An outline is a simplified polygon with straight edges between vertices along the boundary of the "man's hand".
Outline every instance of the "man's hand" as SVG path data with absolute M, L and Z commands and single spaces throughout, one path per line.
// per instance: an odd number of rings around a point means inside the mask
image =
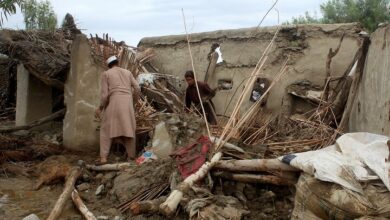
M 97 119 L 101 119 L 101 115 L 102 111 L 100 108 L 97 108 L 95 111 L 95 118 Z

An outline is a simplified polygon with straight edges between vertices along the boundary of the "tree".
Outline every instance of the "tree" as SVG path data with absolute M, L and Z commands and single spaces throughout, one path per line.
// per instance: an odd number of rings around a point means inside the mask
M 26 27 L 27 30 L 35 29 L 48 30 L 52 30 L 56 29 L 57 25 L 57 17 L 49 1 L 47 0 L 43 1 L 31 0 L 26 0 L 22 7 L 22 12 L 24 16 L 24 20 Z
M 374 31 L 379 23 L 384 22 L 390 21 L 389 4 L 390 0 L 330 0 L 320 5 L 323 16 L 324 23 L 330 23 L 353 22 L 360 22 L 366 29 L 370 31 Z
M 389 8 L 390 0 L 328 0 L 328 1 L 320 5 L 321 12 L 323 17 L 319 19 L 312 20 L 313 17 L 306 11 L 305 16 L 301 16 L 297 18 L 292 18 L 292 23 L 296 24 L 309 23 L 338 23 L 359 22 L 370 32 L 374 31 L 379 23 L 386 22 L 390 22 L 390 12 Z
M 291 22 L 286 22 L 283 24 L 309 24 L 322 23 L 322 20 L 317 17 L 317 13 L 315 11 L 313 16 L 307 11 L 306 11 L 304 16 L 300 15 L 299 17 L 293 17 Z
M 23 2 L 23 0 L 1 0 L 0 3 L 0 28 L 3 23 L 5 17 L 5 19 L 7 19 L 9 15 L 16 13 L 16 10 L 17 6 L 21 6 Z

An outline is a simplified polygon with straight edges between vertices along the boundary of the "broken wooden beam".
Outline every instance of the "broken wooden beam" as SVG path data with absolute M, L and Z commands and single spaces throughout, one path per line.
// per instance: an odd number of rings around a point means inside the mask
M 38 120 L 34 121 L 27 125 L 17 126 L 1 126 L 0 129 L 0 133 L 5 133 L 12 132 L 20 130 L 27 130 L 37 126 L 39 126 L 54 120 L 58 118 L 62 117 L 65 115 L 66 109 L 62 109 L 48 116 L 42 118 Z
M 81 168 L 79 167 L 74 167 L 69 173 L 68 177 L 67 175 L 65 186 L 64 189 L 62 193 L 58 199 L 47 220 L 58 220 L 61 214 L 65 203 L 71 196 L 72 191 L 74 190 L 74 186 L 76 181 L 80 175 L 81 173 Z
M 101 166 L 93 165 L 86 165 L 86 168 L 90 170 L 99 171 L 117 171 L 124 170 L 133 166 L 133 167 L 137 166 L 135 164 L 126 162 L 122 162 L 124 163 L 109 164 L 99 165 Z
M 296 180 L 286 179 L 284 178 L 272 175 L 268 175 L 248 174 L 241 174 L 219 171 L 221 172 L 214 172 L 213 174 L 214 176 L 222 178 L 236 181 L 246 183 L 254 183 L 269 184 L 281 186 L 293 185 L 298 181 Z
M 277 159 L 254 159 L 252 160 L 231 160 L 219 161 L 214 167 L 214 169 L 219 169 L 233 171 L 244 171 L 248 172 L 253 171 L 282 171 L 299 172 L 301 171 L 289 165 L 284 163 Z
M 72 192 L 71 197 L 75 205 L 78 209 L 84 218 L 84 219 L 89 220 L 97 220 L 97 219 L 94 215 L 86 206 L 79 195 L 76 189 L 75 188 Z

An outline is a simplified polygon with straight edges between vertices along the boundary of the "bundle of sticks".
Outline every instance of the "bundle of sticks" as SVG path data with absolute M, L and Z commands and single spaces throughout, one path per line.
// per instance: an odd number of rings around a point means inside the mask
M 122 203 L 115 208 L 119 209 L 122 213 L 130 209 L 132 209 L 140 205 L 139 204 L 138 202 L 149 200 L 152 200 L 159 197 L 163 194 L 168 190 L 170 185 L 167 183 L 159 183 L 145 190 L 141 191 L 133 196 L 127 201 Z

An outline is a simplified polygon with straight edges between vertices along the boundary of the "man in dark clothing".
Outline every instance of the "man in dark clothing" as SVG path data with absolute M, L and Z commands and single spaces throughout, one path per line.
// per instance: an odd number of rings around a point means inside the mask
M 214 106 L 211 100 L 211 98 L 215 96 L 216 92 L 216 89 L 211 89 L 207 83 L 198 81 L 197 82 L 199 90 L 206 116 L 207 120 L 210 124 L 215 125 L 217 124 L 217 120 Z M 200 102 L 195 83 L 194 75 L 193 71 L 190 70 L 185 73 L 185 79 L 188 85 L 186 92 L 185 101 L 187 110 L 191 108 L 191 105 L 193 102 L 199 112 L 202 113 Z

